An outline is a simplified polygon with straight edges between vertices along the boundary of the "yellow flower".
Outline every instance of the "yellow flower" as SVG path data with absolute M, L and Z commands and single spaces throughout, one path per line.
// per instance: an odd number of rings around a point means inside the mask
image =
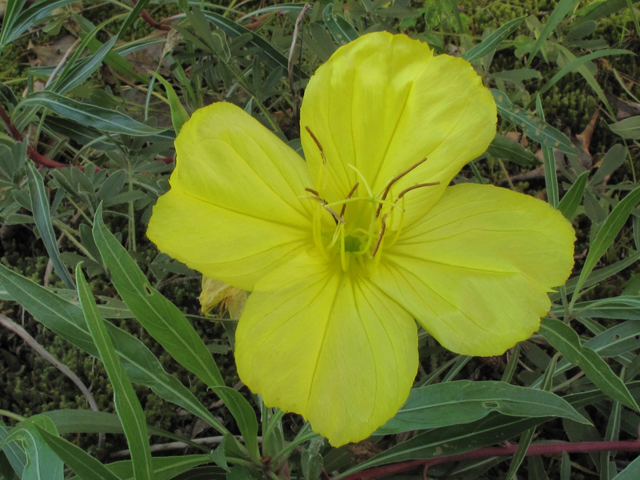
M 171 178 L 171 190 L 157 201 L 147 235 L 163 251 L 206 275 L 251 292 L 236 333 L 236 360 L 240 378 L 269 405 L 304 415 L 314 429 L 336 446 L 366 438 L 395 414 L 409 394 L 418 366 L 416 321 L 445 347 L 463 355 L 495 356 L 532 335 L 551 305 L 546 292 L 565 282 L 573 266 L 574 229 L 558 212 L 541 200 L 493 186 L 470 184 L 448 185 L 460 168 L 486 150 L 496 132 L 496 104 L 468 62 L 446 55 L 434 56 L 428 45 L 399 34 L 371 33 L 338 49 L 308 82 L 301 113 L 301 140 L 307 162 L 258 122 L 236 106 L 221 102 L 197 111 L 176 138 L 177 166 Z

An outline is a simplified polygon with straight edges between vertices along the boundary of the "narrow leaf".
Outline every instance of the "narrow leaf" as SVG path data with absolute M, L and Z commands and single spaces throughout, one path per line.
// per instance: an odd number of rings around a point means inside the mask
M 234 21 L 223 16 L 212 12 L 202 12 L 207 20 L 217 26 L 228 35 L 233 38 L 248 34 L 252 37 L 248 44 L 253 47 L 257 47 L 257 54 L 269 67 L 274 68 L 282 67 L 286 73 L 288 66 L 288 59 L 272 46 L 272 45 L 257 34 L 243 27 Z M 301 72 L 299 75 L 302 80 L 308 78 L 307 73 Z M 298 76 L 297 69 L 294 75 Z
M 189 115 L 188 113 L 180 101 L 172 85 L 156 72 L 150 71 L 160 83 L 164 86 L 166 91 L 171 113 L 171 119 L 176 135 L 179 133 L 184 123 L 189 120 Z
M 212 462 L 212 454 L 205 455 L 185 455 L 169 457 L 156 457 L 152 458 L 153 472 L 153 480 L 171 480 L 185 477 L 177 477 L 183 473 L 188 472 L 201 465 Z M 131 460 L 108 463 L 107 468 L 121 480 L 139 480 L 134 475 Z M 210 475 L 203 478 L 194 476 L 189 476 L 188 479 L 207 480 L 220 477 L 213 477 Z M 69 480 L 80 480 L 75 478 Z
M 76 276 L 80 301 L 87 325 L 104 365 L 113 388 L 115 409 L 122 423 L 125 434 L 131 453 L 134 474 L 137 480 L 152 480 L 151 450 L 148 440 L 148 432 L 144 412 L 131 383 L 119 359 L 103 320 L 100 316 L 91 291 L 79 264 L 76 268 Z
M 553 207 L 558 208 L 559 202 L 559 190 L 557 177 L 555 155 L 554 157 L 553 148 L 543 145 L 541 147 L 543 155 L 545 174 L 545 181 L 547 197 L 548 201 Z M 537 114 L 543 122 L 545 120 L 544 113 L 541 100 L 539 94 L 536 97 L 536 108 Z
M 594 52 L 575 59 L 568 63 L 561 69 L 542 87 L 538 93 L 540 95 L 544 94 L 547 91 L 566 75 L 579 67 L 589 61 L 606 56 L 618 55 L 635 54 L 629 50 L 613 49 L 605 50 Z
M 626 148 L 618 143 L 612 147 L 606 154 L 602 160 L 601 165 L 591 179 L 591 184 L 594 185 L 604 181 L 606 177 L 612 173 L 623 164 L 626 156 Z
M 522 16 L 506 23 L 499 28 L 480 43 L 476 45 L 461 56 L 466 60 L 472 62 L 477 59 L 493 53 L 499 48 L 500 44 L 520 26 L 526 17 Z
M 57 240 L 53 228 L 48 195 L 42 178 L 32 162 L 28 161 L 26 165 L 27 179 L 31 201 L 33 214 L 35 222 L 48 254 L 56 271 L 67 287 L 71 289 L 75 288 L 75 283 L 60 258 L 60 252 L 57 245 Z
M 106 227 L 102 221 L 101 206 L 96 213 L 94 224 L 94 238 L 107 268 L 110 272 L 113 283 L 125 302 L 136 318 L 151 335 L 171 354 L 173 358 L 200 378 L 220 396 L 236 419 L 251 453 L 257 460 L 260 456 L 257 441 L 257 421 L 251 407 L 246 400 L 236 390 L 224 388 L 224 381 L 210 352 L 195 330 L 179 309 L 150 285 L 146 277 L 128 253 Z
M 158 134 L 162 131 L 146 125 L 137 121 L 126 115 L 116 111 L 76 101 L 55 93 L 46 91 L 33 93 L 21 102 L 20 106 L 39 105 L 61 116 L 78 122 L 86 126 L 93 127 L 104 132 L 116 134 L 124 134 L 132 136 L 146 136 Z
M 35 479 L 38 480 L 64 480 L 64 467 L 63 463 L 56 454 L 43 440 L 37 428 L 39 426 L 57 436 L 57 431 L 51 419 L 40 416 L 34 416 L 21 422 L 13 428 L 0 444 L 1 451 L 7 443 L 17 442 L 26 455 L 26 461 L 22 474 L 22 479 L 27 480 Z
M 511 385 L 501 382 L 492 381 L 474 382 L 465 380 L 438 384 L 412 389 L 408 400 L 395 417 L 377 431 L 378 434 L 391 434 L 414 430 L 426 429 L 468 423 L 484 418 L 492 412 L 497 411 L 505 415 L 527 417 L 546 417 L 553 416 L 567 418 L 580 423 L 590 423 L 563 399 L 549 392 Z
M 637 403 L 631 395 L 626 386 L 603 359 L 595 352 L 591 348 L 581 345 L 578 335 L 571 327 L 558 320 L 542 319 L 540 332 L 555 349 L 559 351 L 568 362 L 579 366 L 593 383 L 605 393 L 614 399 L 631 408 L 639 410 Z
M 615 206 L 606 220 L 598 232 L 590 248 L 582 270 L 574 291 L 574 297 L 580 290 L 585 280 L 589 275 L 599 260 L 613 243 L 619 232 L 627 220 L 629 216 L 640 200 L 640 187 L 637 187 Z
M 79 306 L 68 300 L 62 298 L 51 291 L 12 271 L 0 264 L 0 282 L 11 298 L 20 304 L 45 326 L 68 341 L 96 358 L 100 358 L 87 327 L 82 311 Z M 115 346 L 132 381 L 150 388 L 160 397 L 182 407 L 201 418 L 223 435 L 229 431 L 201 404 L 191 392 L 174 377 L 166 373 L 158 360 L 148 348 L 139 340 L 108 322 L 107 327 Z
M 87 480 L 121 480 L 117 476 L 110 472 L 103 464 L 80 448 L 64 439 L 41 428 L 38 428 L 39 433 L 47 444 L 58 456 L 67 465 L 77 474 L 80 479 Z
M 333 4 L 330 3 L 324 8 L 322 17 L 326 26 L 329 30 L 338 44 L 343 46 L 359 37 L 357 32 L 349 22 L 341 16 L 333 13 Z
M 536 166 L 540 165 L 539 159 L 531 152 L 523 147 L 517 142 L 501 134 L 497 134 L 488 148 L 487 153 L 493 157 L 499 158 L 510 161 L 522 166 Z
M 498 90 L 492 89 L 491 91 L 497 104 L 500 115 L 522 128 L 526 135 L 532 139 L 548 147 L 555 148 L 568 154 L 576 155 L 580 153 L 578 150 L 565 135 L 529 112 L 512 104 L 506 95 Z
M 576 180 L 569 190 L 565 194 L 559 203 L 558 208 L 567 219 L 571 220 L 575 214 L 582 200 L 588 179 L 589 173 L 588 171 L 582 173 Z
M 556 5 L 554 9 L 548 18 L 543 28 L 532 49 L 527 66 L 530 65 L 533 60 L 544 43 L 563 18 L 578 4 L 579 0 L 560 0 Z
M 615 133 L 620 136 L 627 139 L 640 139 L 640 116 L 636 116 L 627 118 L 616 123 L 609 125 L 610 129 Z

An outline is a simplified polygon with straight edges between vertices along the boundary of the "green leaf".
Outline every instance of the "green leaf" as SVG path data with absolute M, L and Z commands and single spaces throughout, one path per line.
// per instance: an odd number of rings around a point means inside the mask
M 39 232 L 52 263 L 56 271 L 67 287 L 71 289 L 75 288 L 75 283 L 60 258 L 60 252 L 57 244 L 57 240 L 53 228 L 48 195 L 42 178 L 32 162 L 28 161 L 26 165 L 27 180 L 34 219 Z
M 640 252 L 630 252 L 627 258 L 618 261 L 613 264 L 603 268 L 592 271 L 584 282 L 583 288 L 586 288 L 609 278 L 632 265 L 637 261 L 640 260 Z M 568 290 L 574 289 L 580 276 L 576 276 L 568 280 L 565 286 Z M 550 298 L 554 301 L 560 300 L 560 295 L 557 293 L 550 293 Z
M 101 206 L 96 213 L 94 224 L 94 238 L 107 268 L 111 275 L 112 282 L 135 317 L 143 326 L 167 351 L 174 359 L 201 379 L 219 395 L 236 419 L 243 435 L 247 446 L 254 459 L 260 458 L 257 440 L 257 421 L 253 410 L 244 397 L 234 390 L 224 387 L 224 381 L 210 352 L 195 330 L 179 309 L 150 285 L 146 277 L 131 258 L 126 250 L 108 230 L 102 220 Z
M 629 50 L 614 49 L 605 50 L 594 52 L 572 60 L 561 69 L 541 88 L 538 94 L 541 95 L 547 91 L 566 75 L 579 67 L 585 63 L 598 58 L 614 55 L 618 55 L 635 54 Z
M 323 11 L 322 17 L 326 26 L 329 30 L 338 44 L 343 46 L 359 37 L 357 32 L 349 22 L 343 17 L 341 15 L 333 14 L 333 4 L 329 2 Z
M 145 84 L 149 84 L 150 80 L 149 78 L 138 74 L 134 71 L 134 65 L 123 57 L 117 52 L 117 48 L 114 49 L 108 53 L 104 59 L 105 63 L 118 72 L 130 78 Z M 96 27 L 83 16 L 79 15 L 74 15 L 74 19 L 78 22 L 82 30 L 78 33 L 82 39 Z M 104 46 L 101 42 L 94 38 L 88 43 L 88 48 L 94 56 Z
M 36 479 L 57 480 L 64 480 L 64 467 L 63 463 L 52 449 L 45 443 L 40 434 L 37 426 L 50 432 L 57 435 L 55 426 L 50 418 L 39 416 L 34 416 L 21 422 L 13 428 L 0 444 L 0 450 L 4 449 L 6 444 L 17 442 L 26 455 L 26 461 L 22 474 L 22 478 L 26 480 Z
M 151 450 L 148 440 L 148 432 L 144 412 L 131 383 L 121 363 L 105 325 L 104 321 L 100 316 L 92 293 L 79 264 L 76 268 L 76 276 L 80 301 L 87 325 L 102 360 L 114 392 L 114 402 L 116 411 L 122 423 L 131 454 L 134 472 L 136 480 L 152 480 Z
M 326 31 L 326 27 L 318 22 L 313 22 L 309 24 L 309 28 L 311 35 L 311 39 L 307 36 L 304 40 L 305 43 L 313 53 L 319 57 L 325 63 L 337 49 L 331 37 Z
M 579 22 L 592 21 L 596 21 L 608 16 L 619 11 L 628 6 L 628 0 L 599 0 L 588 4 L 577 12 L 576 15 L 580 15 L 583 17 L 577 21 Z M 638 3 L 639 0 L 632 0 L 632 3 Z
M 86 47 L 103 28 L 108 23 L 113 20 L 110 20 L 101 24 L 97 27 L 88 35 L 82 41 L 60 74 L 52 84 L 49 90 L 61 94 L 65 94 L 80 85 L 99 68 L 104 59 L 115 45 L 119 36 L 114 36 L 92 55 L 82 59 L 78 60 L 80 54 L 85 51 Z
M 54 422 L 58 431 L 61 435 L 68 433 L 124 433 L 123 427 L 119 418 L 116 414 L 99 411 L 87 410 L 64 409 L 46 412 L 40 415 L 50 417 Z M 210 449 L 187 438 L 153 426 L 147 426 L 149 434 L 164 437 L 185 443 L 208 452 Z
M 522 16 L 506 23 L 499 28 L 480 43 L 476 45 L 462 55 L 462 58 L 470 62 L 472 62 L 477 59 L 493 53 L 499 48 L 500 44 L 520 26 L 527 16 Z
M 613 243 L 619 232 L 626 222 L 631 212 L 640 200 L 640 187 L 637 187 L 615 206 L 608 217 L 603 224 L 592 243 L 575 288 L 573 301 L 575 301 L 576 295 L 580 290 L 584 282 L 599 260 Z
M 206 43 L 207 47 L 205 50 L 209 50 L 220 58 L 223 63 L 228 63 L 231 57 L 230 50 L 225 38 L 217 32 L 212 32 L 208 22 L 201 11 L 199 6 L 195 6 L 191 9 L 184 7 L 184 11 L 191 25 L 202 40 Z
M 153 474 L 153 480 L 171 480 L 186 472 L 190 471 L 196 467 L 212 461 L 211 454 L 204 455 L 184 455 L 169 457 L 156 457 L 152 458 Z M 139 480 L 134 476 L 132 460 L 126 460 L 107 464 L 106 467 L 121 480 Z M 78 476 L 69 480 L 81 480 Z M 214 478 L 210 476 L 205 479 Z
M 0 264 L 0 282 L 12 298 L 20 304 L 45 326 L 68 341 L 96 358 L 100 358 L 86 325 L 82 311 L 76 304 L 60 297 L 51 291 L 12 271 Z M 110 323 L 106 323 L 108 330 L 130 378 L 135 383 L 149 387 L 160 397 L 182 407 L 201 418 L 223 435 L 229 431 L 201 404 L 191 392 L 174 377 L 166 373 L 158 360 L 141 341 Z
M 626 468 L 615 476 L 612 480 L 637 480 L 640 476 L 640 456 L 639 456 L 631 462 Z
M 117 476 L 110 472 L 103 464 L 80 448 L 64 439 L 41 428 L 38 428 L 39 433 L 47 444 L 58 456 L 67 465 L 83 480 L 120 480 Z
M 564 17 L 578 4 L 579 0 L 560 0 L 556 5 L 554 9 L 548 18 L 544 26 L 531 51 L 527 66 L 529 66 L 546 40 Z
M 526 453 L 533 439 L 535 432 L 535 428 L 531 428 L 522 434 L 519 441 L 518 445 L 518 449 L 513 457 L 511 464 L 507 473 L 504 478 L 507 480 L 513 480 L 526 455 Z
M 2 31 L 0 33 L 0 52 L 7 45 L 15 40 L 41 20 L 47 17 L 56 9 L 75 2 L 72 0 L 46 0 L 35 3 L 21 13 L 22 8 L 26 2 L 25 0 L 17 0 L 19 1 L 8 0 L 4 18 Z
M 0 33 L 0 49 L 14 39 L 10 37 L 16 20 L 26 3 L 26 0 L 6 0 L 5 9 L 3 19 L 3 27 Z
M 188 113 L 180 101 L 172 85 L 161 76 L 155 72 L 151 72 L 155 77 L 165 88 L 167 95 L 171 113 L 171 119 L 176 135 L 179 133 L 182 127 L 190 118 Z
M 247 44 L 257 48 L 257 55 L 270 67 L 274 69 L 280 67 L 286 72 L 288 68 L 288 59 L 274 48 L 272 45 L 257 34 L 241 26 L 234 21 L 213 12 L 203 12 L 206 19 L 217 26 L 228 35 L 233 38 L 248 34 L 251 36 L 251 40 Z M 300 72 L 300 78 L 305 79 L 309 77 L 306 73 Z M 200 2 L 190 2 L 190 5 L 200 5 Z M 297 69 L 294 75 L 298 76 Z
M 138 20 L 142 11 L 146 6 L 149 2 L 149 0 L 139 0 L 136 2 L 134 2 L 134 6 L 129 13 L 125 21 L 122 25 L 118 33 L 115 37 L 119 37 L 137 20 Z
M 630 117 L 613 124 L 609 125 L 610 129 L 615 133 L 623 138 L 630 139 L 640 139 L 640 116 L 633 116 L 635 117 Z
M 382 453 L 342 474 L 343 475 L 380 465 L 416 459 L 425 459 L 459 454 L 504 441 L 549 420 L 551 417 L 537 418 L 528 418 L 508 417 L 495 413 L 471 424 L 466 424 L 437 428 L 418 435 L 407 441 L 394 446 Z
M 559 320 L 542 319 L 540 332 L 551 345 L 562 354 L 568 362 L 579 366 L 593 383 L 605 393 L 614 399 L 631 408 L 639 410 L 638 405 L 623 382 L 613 372 L 607 363 L 592 349 L 582 345 L 576 332 L 569 326 Z
M 601 165 L 593 176 L 590 183 L 595 185 L 605 180 L 606 177 L 613 172 L 623 164 L 626 156 L 626 148 L 619 144 L 612 146 L 602 160 Z
M 507 95 L 495 89 L 490 89 L 493 95 L 497 105 L 500 115 L 522 128 L 526 135 L 532 139 L 542 144 L 551 148 L 555 148 L 568 154 L 577 155 L 579 151 L 564 134 L 533 115 L 529 112 L 512 104 Z
M 497 134 L 488 148 L 487 153 L 493 157 L 499 158 L 510 161 L 522 166 L 537 166 L 541 163 L 537 157 L 531 152 L 523 147 L 517 142 L 501 134 Z
M 20 106 L 37 105 L 42 106 L 64 118 L 76 121 L 86 126 L 92 127 L 104 132 L 115 134 L 124 134 L 132 136 L 146 136 L 158 134 L 162 131 L 139 122 L 126 115 L 119 112 L 76 101 L 52 92 L 42 91 L 33 93 L 21 102 Z
M 23 472 L 27 462 L 26 455 L 22 449 L 12 442 L 10 443 L 3 446 L 5 447 L 0 447 L 0 451 L 5 454 L 12 468 L 19 478 L 23 478 Z M 3 426 L 4 424 L 0 421 L 0 444 L 2 444 L 4 440 L 9 434 L 11 430 Z
M 543 155 L 545 174 L 545 183 L 548 202 L 554 207 L 558 209 L 559 201 L 559 191 L 556 168 L 557 168 L 553 149 L 547 146 L 543 145 L 541 147 Z M 536 97 L 536 108 L 537 114 L 543 122 L 545 120 L 544 113 L 541 100 L 539 94 Z
M 582 200 L 588 179 L 589 174 L 588 170 L 579 176 L 569 190 L 565 194 L 559 203 L 558 208 L 568 220 L 571 220 L 575 214 Z
M 608 298 L 600 300 L 575 303 L 573 310 L 577 318 L 603 318 L 623 320 L 640 320 L 640 298 L 629 296 L 622 296 L 620 297 Z
M 567 418 L 580 423 L 589 423 L 563 399 L 552 393 L 540 390 L 510 385 L 503 382 L 491 381 L 475 382 L 463 380 L 426 386 L 412 389 L 407 402 L 389 422 L 378 430 L 376 434 L 392 434 L 415 430 L 434 428 L 473 422 L 485 417 L 494 410 L 508 416 L 528 417 L 546 417 L 553 416 Z

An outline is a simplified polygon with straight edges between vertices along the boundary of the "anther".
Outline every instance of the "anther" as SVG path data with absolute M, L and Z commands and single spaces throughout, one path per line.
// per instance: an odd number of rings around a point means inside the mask
M 392 179 L 390 183 L 386 187 L 381 200 L 385 200 L 392 186 L 398 181 L 409 173 L 427 160 L 427 157 L 425 157 L 405 171 L 401 173 Z M 376 212 L 376 218 L 378 217 L 382 208 L 382 204 L 379 204 L 378 208 Z
M 359 182 L 357 182 L 348 194 L 347 193 L 346 200 L 350 199 L 355 192 L 359 185 Z M 342 217 L 344 217 L 345 212 L 347 204 L 345 203 L 344 203 L 341 210 L 340 215 Z
M 318 197 L 320 197 L 320 195 L 317 191 L 310 188 L 305 188 L 305 191 L 309 192 L 317 196 Z
M 383 215 L 382 219 L 381 220 L 381 229 L 375 246 L 373 251 L 371 255 L 372 260 L 373 259 L 378 251 L 381 245 L 382 241 L 386 228 L 386 219 L 389 214 L 388 212 L 387 214 Z
M 308 126 L 305 126 L 306 131 L 308 132 L 316 144 L 321 154 L 322 159 L 324 164 L 326 164 L 326 159 L 324 151 L 322 146 L 320 142 Z
M 427 183 L 419 184 L 409 187 L 401 192 L 398 196 L 396 200 L 396 201 L 400 199 L 407 193 L 412 190 L 419 188 L 433 186 L 440 185 L 440 182 L 430 182 L 432 183 Z

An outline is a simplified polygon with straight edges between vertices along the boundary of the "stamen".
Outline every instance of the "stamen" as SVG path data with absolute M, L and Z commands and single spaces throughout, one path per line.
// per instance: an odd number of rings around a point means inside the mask
M 326 201 L 321 198 L 312 196 L 308 196 L 304 197 L 300 197 L 303 198 L 314 200 L 318 202 L 330 213 L 331 213 L 338 222 L 343 224 L 345 223 L 344 219 L 340 215 L 327 205 L 328 205 Z M 308 190 L 310 189 L 306 189 L 304 190 Z
M 328 245 L 327 248 L 328 250 L 332 248 L 336 243 L 339 237 L 340 237 L 341 227 L 343 227 L 343 224 L 338 224 L 334 231 L 334 234 L 331 241 Z
M 387 214 L 383 215 L 382 219 L 381 220 L 381 229 L 374 249 L 371 255 L 371 258 L 374 258 L 379 249 L 381 245 L 382 241 L 386 228 L 386 219 L 389 214 L 388 212 Z
M 347 195 L 346 198 L 347 200 L 351 198 L 351 197 L 355 192 L 359 185 L 359 183 L 358 181 Z M 345 203 L 344 203 L 341 210 L 340 215 L 342 217 L 344 217 L 345 212 L 347 204 Z
M 321 230 L 321 222 L 320 213 L 322 207 L 318 206 L 316 210 L 315 208 L 313 219 L 313 235 L 314 243 L 325 259 L 329 259 L 327 253 L 322 241 Z
M 403 228 L 405 215 L 405 201 L 404 197 L 400 200 L 402 200 L 402 206 L 401 211 L 400 218 L 398 222 L 398 227 L 394 236 L 390 244 L 390 247 L 394 245 L 396 243 L 400 236 L 400 234 Z
M 341 261 L 341 265 L 344 272 L 346 272 L 348 267 L 349 259 L 346 254 L 345 243 L 344 225 L 340 225 L 340 238 L 341 244 L 340 249 Z
M 348 164 L 348 168 L 349 167 L 355 171 L 359 176 L 364 184 L 366 189 L 369 196 L 372 197 L 374 196 L 372 191 L 366 179 L 362 173 L 354 166 L 350 164 Z
M 407 193 L 415 189 L 424 187 L 440 185 L 440 182 L 430 182 L 432 183 L 427 183 L 419 184 L 415 185 L 404 190 L 400 193 L 396 199 L 396 201 L 402 198 Z
M 427 156 L 405 171 L 394 177 L 386 187 L 381 200 L 385 200 L 392 186 L 398 181 L 409 173 L 427 160 Z M 379 215 L 383 204 L 380 204 L 376 212 L 376 219 Z
M 326 206 L 331 207 L 359 201 L 366 201 L 366 202 L 382 204 L 387 205 L 393 208 L 400 208 L 395 202 L 389 201 L 385 201 L 378 199 L 374 197 L 354 197 L 347 199 L 329 203 L 326 204 Z M 315 198 L 313 197 L 300 197 L 303 198 Z
M 307 191 L 317 196 L 318 197 L 320 197 L 320 194 L 316 191 L 310 188 L 305 188 L 305 191 Z
M 325 153 L 321 144 L 318 139 L 311 130 L 308 126 L 305 126 L 306 131 L 308 132 L 316 144 L 321 154 L 322 159 L 324 164 L 326 164 L 326 158 Z

